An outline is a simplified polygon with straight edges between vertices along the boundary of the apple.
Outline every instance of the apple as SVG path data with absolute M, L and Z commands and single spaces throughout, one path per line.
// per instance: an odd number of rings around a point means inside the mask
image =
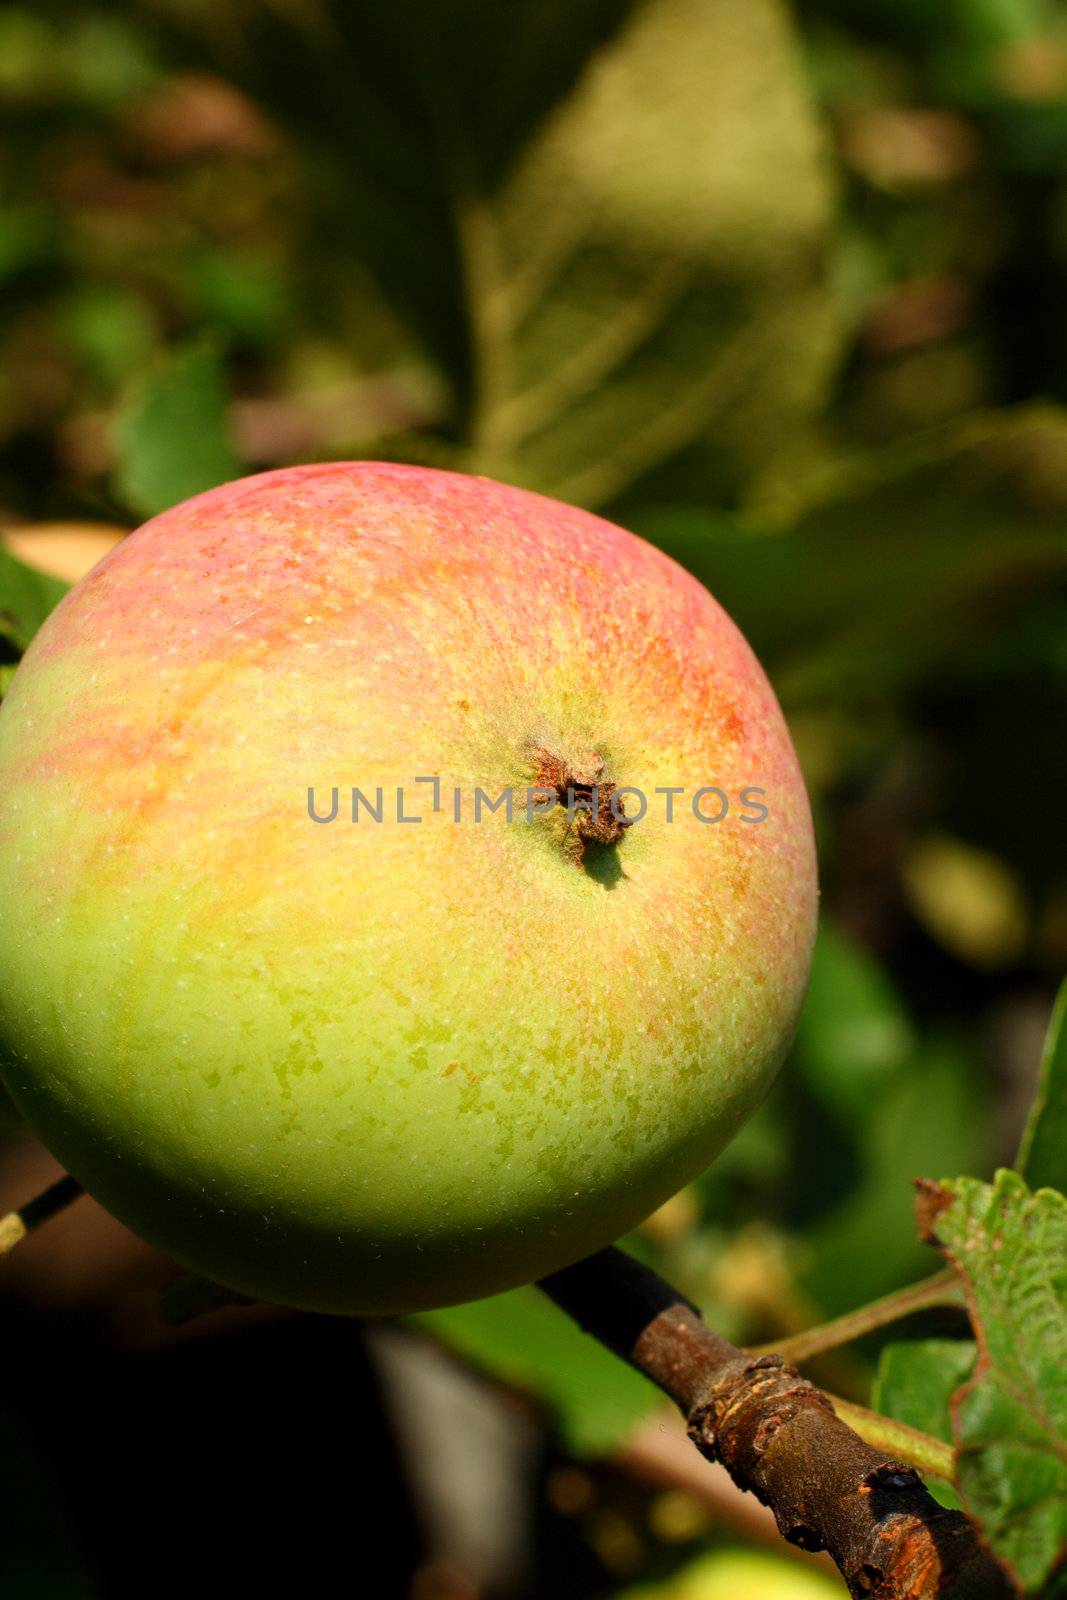
M 840 1579 L 816 1568 L 798 1565 L 796 1559 L 783 1560 L 771 1554 L 735 1550 L 702 1553 L 666 1581 L 624 1590 L 618 1600 L 840 1600 L 842 1593 Z
M 157 517 L 116 547 L 68 594 L 33 642 L 0 709 L 0 1021 L 5 1081 L 15 1102 L 57 1158 L 116 1216 L 190 1268 L 249 1295 L 324 1312 L 393 1313 L 487 1295 L 561 1268 L 623 1234 L 703 1169 L 763 1097 L 785 1052 L 806 984 L 817 901 L 810 808 L 773 691 L 740 633 L 702 586 L 651 545 L 593 515 L 492 481 L 405 466 L 359 462 L 280 469 L 221 487 Z

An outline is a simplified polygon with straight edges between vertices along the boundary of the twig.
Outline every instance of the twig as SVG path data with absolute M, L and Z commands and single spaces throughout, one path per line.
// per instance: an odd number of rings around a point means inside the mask
M 1010 1600 L 1015 1592 L 1005 1573 L 981 1546 L 974 1528 L 962 1514 L 941 1508 L 925 1488 L 914 1469 L 867 1444 L 836 1415 L 829 1399 L 774 1355 L 751 1357 L 706 1326 L 698 1312 L 657 1274 L 614 1248 L 543 1280 L 540 1287 L 585 1330 L 654 1381 L 686 1414 L 690 1438 L 705 1456 L 722 1461 L 734 1481 L 773 1509 L 782 1536 L 805 1549 L 827 1549 L 845 1578 L 851 1595 L 876 1600 Z
M 748 1353 L 758 1356 L 775 1352 L 791 1363 L 799 1364 L 922 1310 L 937 1307 L 955 1307 L 966 1309 L 962 1285 L 955 1271 L 950 1268 L 833 1320 L 770 1344 L 753 1348 Z
M 72 1177 L 65 1176 L 19 1209 L 0 1217 L 0 1257 L 7 1254 L 33 1230 L 69 1206 L 85 1192 Z

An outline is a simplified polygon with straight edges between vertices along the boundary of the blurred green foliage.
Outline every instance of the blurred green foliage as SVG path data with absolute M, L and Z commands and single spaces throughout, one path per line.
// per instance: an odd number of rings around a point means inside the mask
M 118 462 L 115 478 L 116 490 L 125 504 L 147 517 L 179 501 L 240 475 L 239 461 L 230 443 L 225 375 L 216 350 L 204 343 L 180 350 L 147 371 L 129 397 L 125 410 L 117 417 L 115 433 Z
M 533 1395 L 549 1408 L 564 1444 L 579 1456 L 608 1454 L 653 1407 L 657 1396 L 649 1381 L 613 1357 L 605 1348 L 585 1336 L 570 1319 L 531 1285 L 506 1294 L 412 1317 L 411 1323 L 443 1341 L 473 1363 Z
M 1058 994 L 1041 1061 L 1038 1087 L 1020 1146 L 1016 1166 L 1032 1188 L 1051 1187 L 1067 1194 L 1067 979 Z
M 784 702 L 809 783 L 820 840 L 825 914 L 810 995 L 788 1071 L 759 1114 L 715 1166 L 632 1239 L 738 1340 L 780 1337 L 932 1269 L 912 1223 L 911 1181 L 1010 1161 L 1035 1086 L 1041 1024 L 1067 960 L 1067 865 L 1060 800 L 1067 772 L 1067 11 L 1054 0 L 757 0 L 232 0 L 37 0 L 0 7 L 0 521 L 135 520 L 234 473 L 312 458 L 384 455 L 486 472 L 601 509 L 655 540 L 710 586 L 751 638 Z M 642 1412 L 651 1393 L 526 1292 L 425 1319 L 430 1331 L 553 1407 L 574 1450 L 602 1451 Z M 882 1356 L 878 1394 L 903 1419 L 945 1434 L 949 1384 L 969 1355 L 958 1325 L 931 1317 Z M 61 589 L 0 553 L 0 662 L 11 664 Z M 1028 1146 L 1029 1177 L 1062 1185 L 1065 1058 L 1053 1037 Z M 865 1400 L 884 1339 L 869 1340 L 831 1370 L 837 1388 Z
M 67 588 L 66 584 L 19 561 L 5 549 L 0 546 L 0 638 L 10 655 L 20 656 L 45 618 L 58 602 Z

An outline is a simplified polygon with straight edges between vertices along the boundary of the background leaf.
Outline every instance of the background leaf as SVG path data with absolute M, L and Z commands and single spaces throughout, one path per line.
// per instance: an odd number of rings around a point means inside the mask
M 870 953 L 824 919 L 819 928 L 810 981 L 794 1044 L 795 1064 L 822 1099 L 849 1116 L 869 1104 L 871 1095 L 882 1091 L 915 1047 L 914 1036 L 899 998 L 887 976 Z
M 142 379 L 117 425 L 116 489 L 125 504 L 138 513 L 149 517 L 193 495 L 240 475 L 241 466 L 229 438 L 226 377 L 219 354 L 210 344 L 198 344 L 174 355 Z
M 856 1177 L 838 1201 L 808 1225 L 801 1281 L 816 1304 L 835 1314 L 874 1298 L 923 1271 L 924 1255 L 911 1226 L 913 1180 L 931 1165 L 931 1158 L 942 1165 L 951 1152 L 954 1166 L 975 1169 L 983 1165 L 982 1135 L 974 1110 L 972 1069 L 966 1050 L 951 1040 L 931 1039 L 922 1043 L 878 1095 L 870 1094 L 865 1109 L 847 1125 L 855 1153 Z M 834 1154 L 839 1184 L 848 1171 L 844 1146 Z
M 1054 1006 L 1040 1064 L 1038 1089 L 1022 1139 L 1016 1165 L 1031 1188 L 1050 1186 L 1062 1192 L 1067 1190 L 1067 979 L 1061 986 Z
M 906 688 L 975 658 L 994 639 L 1002 650 L 1005 626 L 1041 586 L 1067 584 L 1067 412 L 1044 407 L 967 419 L 904 445 L 894 445 L 789 484 L 788 501 L 767 510 L 767 532 L 742 526 L 713 510 L 663 507 L 634 513 L 631 522 L 699 576 L 740 623 L 771 670 L 786 705 L 865 698 Z
M 65 583 L 21 562 L 0 544 L 0 638 L 18 655 L 25 650 L 39 627 L 67 590 Z
M 690 458 L 694 483 L 732 493 L 808 419 L 826 392 L 840 340 L 840 320 L 818 247 L 829 218 L 830 196 L 817 128 L 784 12 L 773 0 L 585 0 L 579 5 L 517 0 L 494 14 L 476 0 L 403 0 L 393 5 L 249 6 L 249 39 L 220 58 L 257 94 L 270 82 L 272 103 L 296 136 L 320 141 L 325 106 L 339 141 L 326 160 L 345 163 L 344 211 L 332 219 L 332 248 L 346 250 L 366 268 L 451 382 L 455 441 L 473 468 L 585 504 L 612 502 L 680 456 Z
M 492 1375 L 508 1383 L 534 1391 L 550 1407 L 560 1434 L 570 1449 L 580 1455 L 606 1455 L 657 1404 L 657 1392 L 650 1382 L 585 1334 L 533 1286 L 459 1306 L 419 1314 L 409 1320 Z

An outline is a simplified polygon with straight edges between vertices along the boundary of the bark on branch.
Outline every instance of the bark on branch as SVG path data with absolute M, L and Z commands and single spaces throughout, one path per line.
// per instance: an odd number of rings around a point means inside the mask
M 1016 1591 L 1003 1570 L 983 1548 L 971 1523 L 962 1514 L 944 1509 L 932 1498 L 914 1469 L 869 1446 L 837 1417 L 829 1399 L 775 1355 L 751 1356 L 713 1332 L 692 1306 L 654 1272 L 613 1247 L 541 1281 L 540 1287 L 587 1332 L 654 1381 L 685 1413 L 690 1437 L 704 1456 L 721 1461 L 737 1484 L 771 1507 L 784 1539 L 809 1550 L 827 1549 L 854 1596 L 878 1600 L 1011 1600 Z

